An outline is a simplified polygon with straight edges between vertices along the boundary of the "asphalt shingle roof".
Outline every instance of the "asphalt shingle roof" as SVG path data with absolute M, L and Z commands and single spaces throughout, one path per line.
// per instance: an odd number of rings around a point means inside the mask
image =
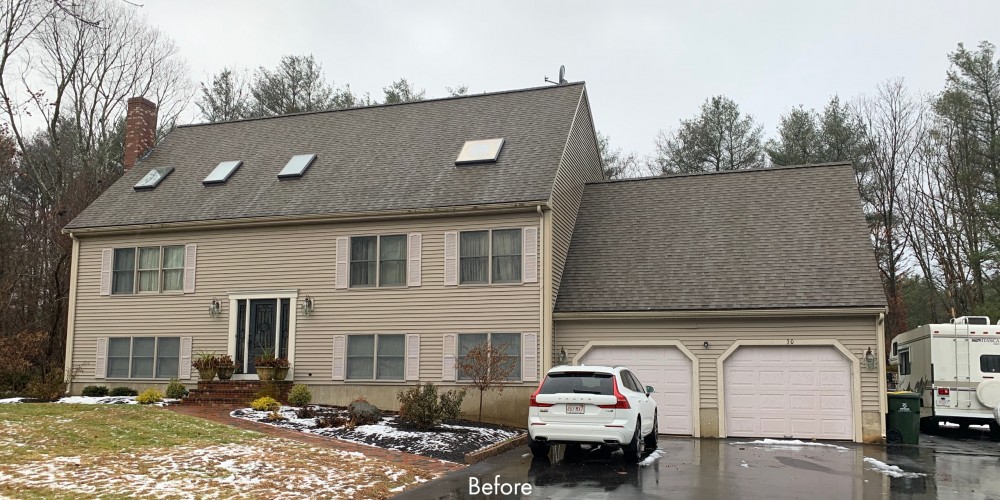
M 547 201 L 584 85 L 578 83 L 456 98 L 211 124 L 181 126 L 169 134 L 146 156 L 67 226 L 67 229 L 272 216 L 318 215 L 416 209 L 526 201 Z M 455 160 L 466 140 L 505 137 L 505 144 L 496 163 L 456 167 Z M 279 181 L 276 176 L 292 155 L 315 152 L 319 156 L 302 178 Z M 202 186 L 202 181 L 220 161 L 243 160 L 243 165 L 224 185 Z M 136 192 L 132 188 L 151 168 L 170 165 L 176 169 L 153 190 Z
M 882 306 L 886 304 L 851 165 L 845 163 L 593 183 L 586 186 L 555 308 L 559 312 L 713 310 L 824 307 Z

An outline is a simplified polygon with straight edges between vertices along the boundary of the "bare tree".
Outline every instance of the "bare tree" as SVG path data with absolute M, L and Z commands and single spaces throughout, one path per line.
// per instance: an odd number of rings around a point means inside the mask
M 469 379 L 472 386 L 479 390 L 479 421 L 482 421 L 482 411 L 484 392 L 493 390 L 501 394 L 513 373 L 515 366 L 514 359 L 507 353 L 509 346 L 505 344 L 493 345 L 487 342 L 483 342 L 470 348 L 465 355 L 456 360 L 456 368 L 462 379 Z

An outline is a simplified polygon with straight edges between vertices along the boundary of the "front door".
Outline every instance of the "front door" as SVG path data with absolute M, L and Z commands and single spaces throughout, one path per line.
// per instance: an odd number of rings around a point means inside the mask
M 254 363 L 255 358 L 267 352 L 276 357 L 287 357 L 289 303 L 289 299 L 251 299 L 253 300 L 238 300 L 235 362 L 237 366 L 236 374 L 256 374 Z

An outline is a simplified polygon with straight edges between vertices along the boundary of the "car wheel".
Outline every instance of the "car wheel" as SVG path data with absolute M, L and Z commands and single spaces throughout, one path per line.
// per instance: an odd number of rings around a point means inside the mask
M 530 441 L 529 444 L 529 448 L 535 458 L 547 458 L 549 451 L 549 446 L 546 442 Z
M 638 463 L 641 459 L 644 449 L 644 441 L 641 436 L 641 418 L 636 424 L 636 428 L 631 441 L 623 449 L 626 461 L 632 463 Z
M 657 449 L 658 445 L 657 439 L 658 437 L 658 416 L 654 415 L 654 419 L 652 431 L 649 435 L 645 436 L 644 443 L 646 449 L 653 450 Z

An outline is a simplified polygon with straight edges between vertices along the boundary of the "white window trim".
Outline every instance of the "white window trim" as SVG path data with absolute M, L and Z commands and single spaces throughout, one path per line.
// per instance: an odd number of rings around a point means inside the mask
M 289 299 L 289 321 L 288 360 L 292 370 L 295 370 L 295 357 L 296 327 L 298 312 L 298 289 L 285 289 L 271 291 L 261 290 L 233 292 L 227 292 L 229 303 L 228 313 L 229 319 L 227 346 L 227 353 L 236 360 L 236 340 L 238 301 L 243 300 L 266 299 Z M 232 380 L 258 380 L 257 374 L 234 374 Z M 276 313 L 276 336 L 280 337 L 281 308 L 279 303 Z M 246 324 L 249 325 L 249 307 L 247 307 L 246 318 Z
M 348 237 L 347 261 L 347 289 L 352 290 L 378 289 L 381 288 L 392 289 L 409 288 L 409 276 L 410 256 L 409 243 L 410 233 L 387 233 L 385 234 L 365 234 L 353 235 Z M 355 238 L 364 238 L 367 237 L 374 237 L 376 241 L 375 261 L 376 265 L 375 272 L 375 285 L 353 285 L 351 279 L 353 263 L 351 252 L 353 248 L 352 241 Z M 404 237 L 404 248 L 406 252 L 406 256 L 402 259 L 404 266 L 404 278 L 402 283 L 398 285 L 381 285 L 381 242 L 383 237 L 393 237 L 391 236 Z
M 181 371 L 180 365 L 182 357 L 181 336 L 165 335 L 132 335 L 128 336 L 113 336 L 107 337 L 108 341 L 108 350 L 105 356 L 105 380 L 158 381 L 169 380 L 172 378 L 180 379 Z M 132 377 L 134 341 L 135 338 L 153 338 L 154 342 L 152 377 Z M 172 377 L 156 377 L 158 364 L 159 338 L 178 338 L 178 365 L 177 374 Z M 111 376 L 110 371 L 110 358 L 111 342 L 118 339 L 129 339 L 128 370 L 128 376 L 124 377 Z
M 372 382 L 393 383 L 406 382 L 407 354 L 406 333 L 387 332 L 369 333 L 356 332 L 346 334 L 344 348 L 344 377 L 343 381 L 347 383 L 362 382 Z M 392 336 L 394 335 L 403 336 L 404 347 L 402 356 L 403 360 L 403 373 L 400 379 L 377 378 L 378 346 L 378 336 Z M 374 338 L 372 359 L 373 361 L 372 378 L 349 378 L 348 373 L 347 364 L 350 357 L 348 353 L 350 337 L 373 336 Z
M 523 354 L 524 338 L 524 332 L 494 331 L 489 332 L 466 332 L 456 333 L 455 344 L 455 382 L 467 382 L 472 379 L 466 378 L 462 379 L 457 364 L 458 360 L 461 359 L 460 349 L 461 343 L 460 339 L 462 335 L 487 335 L 487 341 L 492 347 L 493 343 L 493 334 L 499 334 L 518 335 L 520 339 L 520 344 L 517 356 L 521 363 L 521 370 L 515 370 L 516 377 L 508 379 L 504 382 L 508 384 L 524 382 L 523 375 L 523 371 L 524 358 Z
M 525 283 L 523 266 L 524 258 L 524 227 L 502 227 L 479 229 L 470 229 L 457 231 L 456 245 L 456 275 L 458 286 L 501 286 L 520 285 Z M 492 274 L 493 262 L 492 244 L 494 231 L 508 231 L 511 230 L 521 230 L 520 258 L 522 262 L 522 268 L 520 274 L 520 279 L 516 281 L 494 282 Z M 488 280 L 485 282 L 463 282 L 461 274 L 461 264 L 462 260 L 461 245 L 461 237 L 463 233 L 487 232 L 487 272 Z
M 179 247 L 186 250 L 186 245 L 182 244 L 162 244 L 160 245 L 143 245 L 112 247 L 111 252 L 112 258 L 109 272 L 110 276 L 109 291 L 108 295 L 113 297 L 143 295 L 168 294 L 166 295 L 184 294 L 184 282 L 187 271 L 186 267 L 187 259 L 186 251 L 184 253 L 184 261 L 180 268 L 164 269 L 164 249 L 168 247 Z M 139 285 L 140 269 L 139 265 L 140 249 L 159 248 L 158 276 L 157 291 L 139 291 Z M 115 292 L 114 285 L 115 271 L 115 264 L 117 260 L 117 250 L 131 249 L 134 251 L 133 282 L 131 292 Z M 181 288 L 177 290 L 164 290 L 164 271 L 181 269 Z

